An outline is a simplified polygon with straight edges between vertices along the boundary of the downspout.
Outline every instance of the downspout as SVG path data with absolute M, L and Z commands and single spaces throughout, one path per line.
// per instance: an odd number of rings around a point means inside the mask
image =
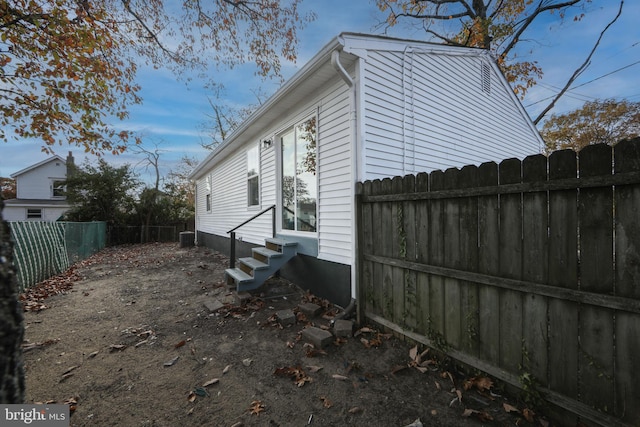
M 357 124 L 356 87 L 353 80 L 349 74 L 344 68 L 340 62 L 340 48 L 332 51 L 331 60 L 332 65 L 340 76 L 345 82 L 349 88 L 350 124 L 350 129 L 349 133 L 351 136 L 351 187 L 352 196 L 351 223 L 356 225 L 355 209 L 356 205 L 355 196 L 355 184 L 358 178 L 357 168 L 358 146 Z M 351 227 L 351 242 L 352 250 L 351 273 L 351 301 L 348 306 L 343 315 L 347 316 L 351 314 L 355 305 L 356 289 L 356 284 L 357 236 L 356 227 Z
M 342 79 L 345 81 L 349 88 L 353 88 L 354 84 L 353 80 L 344 68 L 340 62 L 339 57 L 341 51 L 337 49 L 332 52 L 331 61 L 332 65 L 336 70 Z M 351 104 L 351 113 L 353 114 L 355 111 L 355 106 Z M 354 95 L 353 92 L 352 90 L 352 95 Z

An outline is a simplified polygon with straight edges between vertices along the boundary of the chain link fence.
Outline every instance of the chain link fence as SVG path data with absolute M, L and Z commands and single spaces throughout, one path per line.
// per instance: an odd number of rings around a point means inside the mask
M 20 292 L 33 285 L 68 269 L 70 265 L 95 253 L 105 247 L 106 239 L 106 222 L 56 222 L 20 221 L 9 223 L 11 231 L 11 237 L 14 242 L 14 261 L 18 271 L 17 277 Z

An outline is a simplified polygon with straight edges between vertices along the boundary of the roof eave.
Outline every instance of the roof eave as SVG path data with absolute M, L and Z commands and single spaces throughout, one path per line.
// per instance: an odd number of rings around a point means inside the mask
M 43 160 L 35 164 L 14 173 L 9 176 L 14 179 L 18 176 L 35 169 L 43 165 L 55 160 L 60 161 L 66 165 L 66 160 L 61 157 L 57 155 L 54 155 L 54 156 Z
M 327 44 L 308 62 L 292 77 L 288 80 L 264 103 L 255 111 L 221 144 L 200 163 L 189 176 L 189 179 L 196 180 L 202 177 L 214 159 L 222 155 L 232 147 L 247 130 L 255 122 L 275 105 L 285 97 L 303 81 L 321 67 L 326 62 L 330 61 L 331 53 L 337 48 L 343 46 L 340 36 L 335 37 Z

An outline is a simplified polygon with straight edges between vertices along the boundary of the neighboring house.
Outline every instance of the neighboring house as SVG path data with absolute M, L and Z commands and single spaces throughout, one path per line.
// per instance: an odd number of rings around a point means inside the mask
M 67 160 L 56 155 L 17 172 L 10 176 L 16 180 L 17 198 L 4 201 L 3 218 L 7 221 L 57 221 L 70 207 L 66 200 L 65 191 L 65 185 L 67 174 L 67 162 L 73 162 L 73 158 L 70 152 Z
M 279 238 L 298 242 L 298 255 L 282 268 L 281 275 L 338 304 L 346 304 L 355 293 L 355 258 L 354 195 L 356 182 L 518 157 L 539 153 L 544 144 L 536 129 L 488 51 L 343 32 L 322 49 L 203 161 L 190 176 L 196 183 L 196 237 L 198 244 L 229 253 L 228 231 L 270 205 L 276 205 L 276 229 Z M 249 246 L 262 245 L 271 233 L 271 217 L 267 213 L 237 230 L 240 249 L 246 253 Z

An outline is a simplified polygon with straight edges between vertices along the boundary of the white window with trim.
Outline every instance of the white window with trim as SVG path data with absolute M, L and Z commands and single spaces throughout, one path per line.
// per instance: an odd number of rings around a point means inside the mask
M 282 211 L 281 226 L 282 230 L 317 232 L 317 197 L 318 189 L 316 173 L 316 117 L 312 116 L 297 124 L 291 129 L 280 135 L 281 161 L 281 201 Z
M 247 207 L 260 206 L 260 185 L 259 181 L 260 175 L 260 154 L 259 145 L 257 145 L 247 151 Z
M 58 179 L 54 179 L 52 180 L 51 189 L 51 197 L 54 198 L 65 198 L 66 194 L 66 181 L 64 180 Z
M 211 212 L 212 210 L 212 177 L 209 173 L 206 178 L 206 187 L 205 204 L 206 212 Z

